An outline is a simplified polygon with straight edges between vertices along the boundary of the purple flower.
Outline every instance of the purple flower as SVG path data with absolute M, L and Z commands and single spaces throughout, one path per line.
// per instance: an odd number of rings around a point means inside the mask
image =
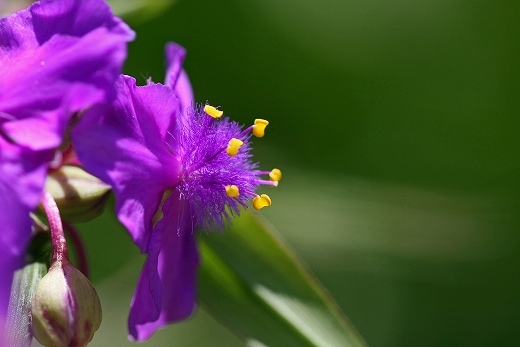
M 1 321 L 7 310 L 13 271 L 23 265 L 25 249 L 31 235 L 31 220 L 28 213 L 36 208 L 42 192 L 49 162 L 53 158 L 55 149 L 61 144 L 71 115 L 100 102 L 108 101 L 115 96 L 114 81 L 119 74 L 126 55 L 126 43 L 134 38 L 134 33 L 118 18 L 113 16 L 107 4 L 102 0 L 42 0 L 26 9 L 0 19 L 0 64 L 2 71 L 0 78 L 0 202 L 2 231 L 0 237 L 0 337 L 4 326 Z
M 241 126 L 222 116 L 222 112 L 208 105 L 194 108 L 191 87 L 181 66 L 186 52 L 179 46 L 170 42 L 166 48 L 168 70 L 165 85 L 151 83 L 138 88 L 133 77 L 121 76 L 117 83 L 118 97 L 112 106 L 98 106 L 88 111 L 73 132 L 73 142 L 78 156 L 88 170 L 113 186 L 116 196 L 116 211 L 120 221 L 127 227 L 136 244 L 148 255 L 133 297 L 128 323 L 131 339 L 146 340 L 158 329 L 169 323 L 189 317 L 195 308 L 196 288 L 196 274 L 199 258 L 193 232 L 198 225 L 208 231 L 214 227 L 222 229 L 227 218 L 238 213 L 241 206 L 245 206 L 250 196 L 254 197 L 253 205 L 258 209 L 271 203 L 267 196 L 258 197 L 253 191 L 262 183 L 275 186 L 278 182 L 260 180 L 259 175 L 269 173 L 257 170 L 249 155 L 251 131 L 260 137 L 267 122 L 243 130 Z M 279 170 L 275 170 L 274 179 L 280 179 Z

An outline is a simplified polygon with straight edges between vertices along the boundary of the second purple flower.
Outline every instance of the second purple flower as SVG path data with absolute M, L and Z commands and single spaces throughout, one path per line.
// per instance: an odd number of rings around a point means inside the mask
M 87 112 L 72 133 L 75 150 L 86 169 L 112 186 L 116 195 L 116 211 L 119 219 L 128 229 L 135 242 L 148 256 L 136 288 L 132 302 L 128 324 L 131 337 L 136 340 L 146 340 L 158 329 L 169 323 L 189 317 L 196 306 L 196 275 L 199 259 L 194 233 L 196 226 L 208 231 L 214 228 L 221 230 L 226 222 L 251 200 L 257 210 L 272 203 L 266 194 L 258 195 L 254 191 L 262 184 L 277 186 L 281 176 L 280 170 L 259 171 L 251 159 L 251 135 L 262 137 L 268 122 L 260 119 L 247 129 L 223 116 L 223 112 L 209 105 L 194 107 L 191 85 L 182 67 L 185 50 L 172 42 L 166 46 L 167 66 L 166 85 L 150 83 L 146 86 L 137 87 L 133 78 L 121 75 L 117 83 L 118 96 L 115 104 L 94 107 Z M 270 180 L 263 180 L 260 175 L 268 175 Z

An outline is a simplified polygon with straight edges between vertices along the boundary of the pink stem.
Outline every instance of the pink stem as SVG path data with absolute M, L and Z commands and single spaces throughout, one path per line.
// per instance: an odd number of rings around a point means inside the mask
M 48 218 L 51 235 L 52 249 L 52 263 L 59 261 L 68 260 L 68 251 L 58 207 L 57 207 L 56 203 L 50 193 L 44 191 L 41 199 L 41 203 Z

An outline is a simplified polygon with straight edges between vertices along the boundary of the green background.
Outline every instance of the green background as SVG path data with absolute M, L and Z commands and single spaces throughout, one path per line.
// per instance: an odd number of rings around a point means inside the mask
M 271 121 L 264 138 L 255 140 L 255 158 L 265 168 L 279 167 L 285 175 L 278 189 L 262 189 L 273 198 L 273 207 L 261 211 L 298 252 L 356 326 L 370 346 L 520 346 L 520 217 L 519 151 L 520 71 L 520 3 L 516 1 L 306 0 L 264 0 L 238 1 L 182 0 L 148 22 L 138 12 L 128 21 L 137 32 L 137 40 L 131 44 L 125 70 L 143 84 L 150 75 L 156 83 L 164 81 L 164 43 L 174 40 L 188 49 L 185 65 L 193 85 L 197 101 L 220 105 L 227 115 L 247 125 L 256 117 Z M 91 256 L 93 276 L 103 302 L 104 321 L 91 346 L 126 346 L 126 317 L 132 292 L 143 258 L 136 259 L 137 250 L 114 218 L 108 215 L 82 227 Z M 241 342 L 200 309 L 193 320 L 163 329 L 143 346 L 242 346 Z

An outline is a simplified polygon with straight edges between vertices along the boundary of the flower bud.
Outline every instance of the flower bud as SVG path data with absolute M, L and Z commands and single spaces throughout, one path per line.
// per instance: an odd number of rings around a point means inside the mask
M 34 336 L 39 343 L 46 347 L 82 347 L 88 344 L 99 327 L 101 322 L 101 304 L 94 288 L 88 279 L 67 260 L 58 260 L 53 263 L 48 272 L 39 283 L 34 294 L 32 302 L 32 326 Z
M 97 178 L 86 172 L 80 167 L 65 165 L 56 170 L 52 170 L 47 178 L 45 186 L 45 190 L 51 194 L 57 205 L 60 211 L 61 217 L 65 220 L 72 222 L 85 221 L 91 220 L 102 213 L 110 190 L 110 186 L 104 183 Z

